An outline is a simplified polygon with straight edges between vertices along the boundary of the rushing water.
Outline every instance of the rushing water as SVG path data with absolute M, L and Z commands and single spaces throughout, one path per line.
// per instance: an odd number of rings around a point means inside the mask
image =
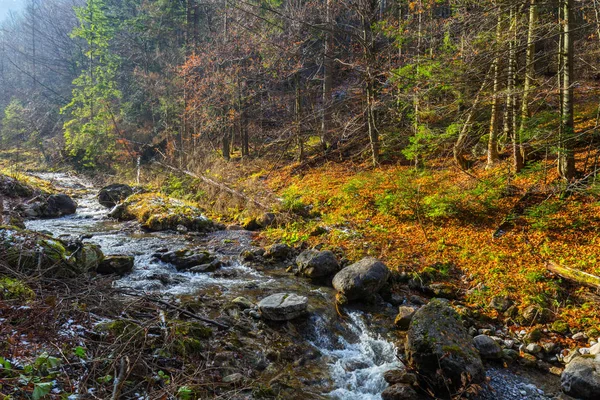
M 275 277 L 271 274 L 259 272 L 243 264 L 238 257 L 241 250 L 252 246 L 252 233 L 243 231 L 223 231 L 211 233 L 200 239 L 173 232 L 143 232 L 136 223 L 122 223 L 107 218 L 107 209 L 98 204 L 95 190 L 91 184 L 77 177 L 64 174 L 42 174 L 42 178 L 53 181 L 59 187 L 82 190 L 83 194 L 77 199 L 78 209 L 76 214 L 57 219 L 27 221 L 27 229 L 50 232 L 56 237 L 69 236 L 87 237 L 86 241 L 100 245 L 105 254 L 131 255 L 135 257 L 134 271 L 114 283 L 119 286 L 149 292 L 153 291 L 168 294 L 193 294 L 208 288 L 219 289 L 212 292 L 235 296 L 244 295 L 253 290 L 268 288 L 272 292 L 292 289 L 312 299 L 310 321 L 313 332 L 310 343 L 318 349 L 327 365 L 332 387 L 328 395 L 333 399 L 356 400 L 378 399 L 386 386 L 383 376 L 384 371 L 400 367 L 397 361 L 397 350 L 393 344 L 372 332 L 365 321 L 365 315 L 357 311 L 351 312 L 339 331 L 331 332 L 331 316 L 324 311 L 323 304 L 332 304 L 333 294 L 330 288 L 317 287 L 287 274 Z M 210 273 L 192 273 L 176 271 L 174 267 L 155 259 L 152 255 L 162 249 L 172 250 L 198 245 L 198 240 L 212 249 L 226 265 L 218 271 Z

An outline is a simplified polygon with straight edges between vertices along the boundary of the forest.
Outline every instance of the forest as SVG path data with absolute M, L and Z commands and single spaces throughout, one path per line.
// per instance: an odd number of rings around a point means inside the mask
M 0 400 L 17 399 L 381 399 L 597 399 L 600 392 L 600 159 L 600 0 L 22 0 L 0 23 L 0 340 Z

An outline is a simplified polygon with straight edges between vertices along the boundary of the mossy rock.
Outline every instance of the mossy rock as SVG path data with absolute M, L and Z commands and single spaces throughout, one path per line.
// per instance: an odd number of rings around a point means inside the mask
M 39 233 L 8 226 L 0 226 L 0 257 L 4 259 L 12 269 L 25 273 L 38 273 L 55 277 L 75 277 L 93 270 L 104 256 L 97 245 L 83 244 L 73 251 L 69 250 L 69 245 L 64 241 Z
M 122 203 L 116 206 L 109 215 L 114 218 L 121 220 L 136 220 L 147 230 L 154 231 L 175 230 L 182 226 L 187 230 L 196 231 L 211 231 L 216 229 L 215 224 L 204 216 L 201 209 L 193 204 L 154 193 L 143 193 L 133 195 L 129 197 Z
M 418 310 L 410 323 L 407 337 L 406 348 L 407 357 L 411 365 L 419 372 L 420 382 L 423 386 L 431 389 L 436 393 L 447 393 L 448 387 L 458 389 L 464 384 L 463 379 L 468 376 L 472 383 L 481 383 L 485 378 L 485 373 L 481 359 L 477 350 L 474 346 L 471 337 L 459 319 L 457 314 L 449 305 L 447 301 L 440 299 L 433 299 L 430 303 Z
M 31 300 L 35 298 L 35 294 L 32 289 L 23 282 L 19 280 L 10 277 L 2 276 L 0 279 L 0 300 L 18 300 L 24 302 Z

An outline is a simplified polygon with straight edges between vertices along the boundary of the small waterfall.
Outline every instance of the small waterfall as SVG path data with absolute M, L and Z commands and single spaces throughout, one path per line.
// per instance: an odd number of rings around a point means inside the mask
M 313 343 L 328 361 L 330 375 L 336 388 L 328 394 L 332 399 L 355 400 L 380 400 L 382 391 L 388 386 L 382 375 L 389 370 L 400 368 L 401 365 L 397 358 L 397 349 L 394 344 L 379 336 L 375 336 L 366 325 L 362 313 L 354 311 L 349 313 L 347 328 L 356 340 L 349 340 L 342 336 L 331 338 L 330 330 L 322 318 L 316 318 L 315 323 L 315 334 L 317 338 Z

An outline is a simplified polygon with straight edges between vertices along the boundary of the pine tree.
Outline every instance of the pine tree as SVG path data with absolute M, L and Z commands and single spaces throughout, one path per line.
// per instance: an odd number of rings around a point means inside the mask
M 86 6 L 75 8 L 76 14 L 80 24 L 70 33 L 73 39 L 82 39 L 86 47 L 85 60 L 81 62 L 82 72 L 73 82 L 72 101 L 61 109 L 61 113 L 68 113 L 70 117 L 64 124 L 64 133 L 66 147 L 70 155 L 80 159 L 85 167 L 92 167 L 102 158 L 109 158 L 114 148 L 115 124 L 115 117 L 114 110 L 122 95 L 117 87 L 116 76 L 119 65 L 119 59 L 110 52 L 110 42 L 113 36 L 113 28 L 106 13 L 106 7 L 103 0 L 87 0 Z

